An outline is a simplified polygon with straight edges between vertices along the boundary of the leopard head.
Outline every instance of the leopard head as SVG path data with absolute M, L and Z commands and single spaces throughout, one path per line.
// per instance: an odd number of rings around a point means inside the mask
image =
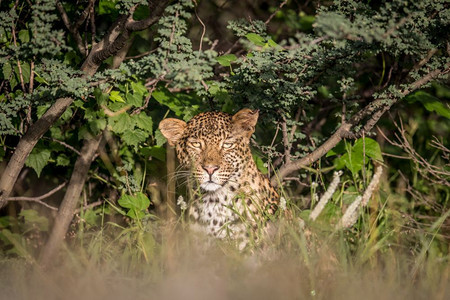
M 229 182 L 237 182 L 244 172 L 248 163 L 253 162 L 249 146 L 250 137 L 254 131 L 258 116 L 258 111 L 253 111 L 249 109 L 243 109 L 233 115 L 221 112 L 208 112 L 199 114 L 186 123 L 182 120 L 170 118 L 161 121 L 159 128 L 170 144 L 175 146 L 180 163 L 185 167 L 190 169 L 191 173 L 198 183 L 201 189 L 207 192 L 215 192 Z

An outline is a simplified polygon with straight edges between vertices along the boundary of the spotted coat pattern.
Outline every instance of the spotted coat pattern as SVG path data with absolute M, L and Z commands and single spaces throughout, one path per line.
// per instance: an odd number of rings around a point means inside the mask
M 276 212 L 279 196 L 271 186 L 269 180 L 257 168 L 253 160 L 249 145 L 249 140 L 257 120 L 258 112 L 244 109 L 233 116 L 222 112 L 207 112 L 198 115 L 185 124 L 182 120 L 170 119 L 163 120 L 160 125 L 161 131 L 176 148 L 177 155 L 181 165 L 190 170 L 190 177 L 194 179 L 194 185 L 198 187 L 191 202 L 188 213 L 193 228 L 220 238 L 228 237 L 245 240 L 251 233 L 265 223 L 268 217 Z

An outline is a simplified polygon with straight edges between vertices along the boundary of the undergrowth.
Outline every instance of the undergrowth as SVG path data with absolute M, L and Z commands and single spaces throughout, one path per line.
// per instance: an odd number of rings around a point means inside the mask
M 370 207 L 363 210 L 357 224 L 349 229 L 335 229 L 339 218 L 328 210 L 315 221 L 308 220 L 307 213 L 288 199 L 286 210 L 290 212 L 288 217 L 281 213 L 273 222 L 275 233 L 257 245 L 241 251 L 225 240 L 210 240 L 190 232 L 182 218 L 171 223 L 160 220 L 148 213 L 141 219 L 123 221 L 103 219 L 99 227 L 89 227 L 82 218 L 72 226 L 73 234 L 68 237 L 64 248 L 48 269 L 41 269 L 32 254 L 3 257 L 0 263 L 1 267 L 2 299 L 104 299 L 120 299 L 132 297 L 136 299 L 252 299 L 272 299 L 276 297 L 284 299 L 316 298 L 321 299 L 352 299 L 356 298 L 375 299 L 385 298 L 392 299 L 446 299 L 450 294 L 448 277 L 450 270 L 448 255 L 438 249 L 444 245 L 439 230 L 447 216 L 440 217 L 425 230 L 404 230 L 405 224 L 399 225 L 396 215 L 387 199 L 394 196 L 379 192 L 372 200 Z M 337 191 L 339 195 L 334 203 L 342 201 L 342 191 Z

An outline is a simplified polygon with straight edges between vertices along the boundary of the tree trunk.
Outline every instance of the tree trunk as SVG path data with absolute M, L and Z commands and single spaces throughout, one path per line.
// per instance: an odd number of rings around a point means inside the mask
M 39 140 L 53 124 L 64 112 L 67 108 L 73 102 L 74 98 L 60 98 L 51 106 L 37 122 L 32 125 L 26 133 L 20 140 L 13 155 L 7 165 L 0 180 L 0 208 L 7 204 L 7 198 L 8 198 L 19 175 L 19 174 L 23 167 L 27 158 L 34 147 Z
M 92 161 L 101 141 L 102 135 L 101 134 L 91 139 L 86 139 L 81 150 L 81 154 L 78 158 L 74 166 L 74 168 L 66 193 L 58 211 L 50 236 L 40 255 L 40 262 L 43 267 L 50 265 L 55 253 L 58 249 L 66 233 L 74 214 L 77 203 L 80 197 L 81 192 L 87 177 L 88 172 Z

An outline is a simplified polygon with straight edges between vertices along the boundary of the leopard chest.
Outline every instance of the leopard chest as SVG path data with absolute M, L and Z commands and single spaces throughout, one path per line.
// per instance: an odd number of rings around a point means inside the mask
M 222 188 L 216 192 L 204 194 L 192 204 L 189 213 L 191 220 L 195 222 L 195 227 L 199 230 L 219 238 L 223 238 L 227 236 L 234 237 L 241 229 L 239 223 L 240 218 L 239 215 L 242 211 L 240 203 L 235 201 L 235 195 L 228 188 Z

